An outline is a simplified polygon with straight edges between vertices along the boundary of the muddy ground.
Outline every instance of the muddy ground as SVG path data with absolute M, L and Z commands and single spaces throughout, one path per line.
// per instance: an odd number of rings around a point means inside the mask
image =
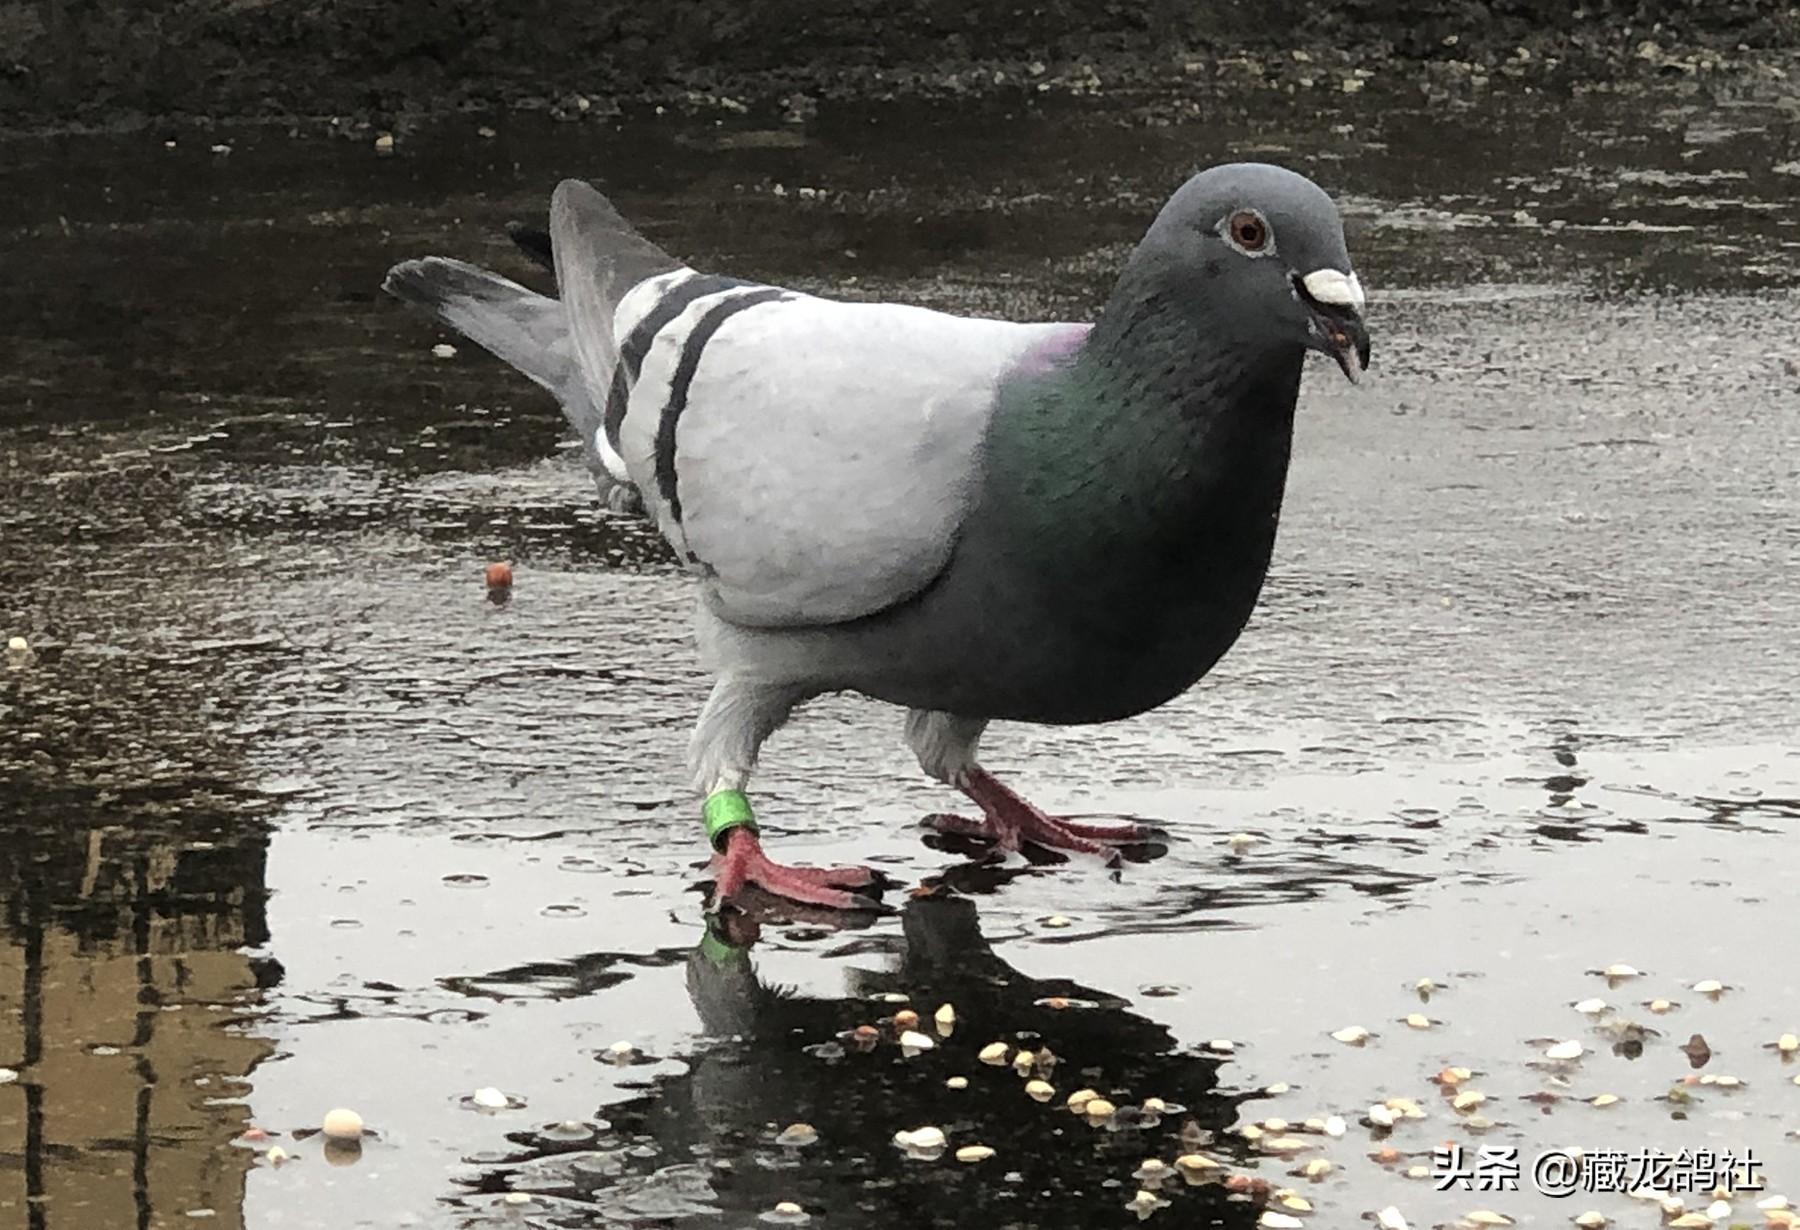
M 422 118 L 465 109 L 537 108 L 570 119 L 601 117 L 640 102 L 726 112 L 747 106 L 800 119 L 821 100 L 1079 94 L 1149 89 L 1204 93 L 1217 86 L 1336 91 L 1355 69 L 1401 75 L 1425 90 L 1466 91 L 1500 75 L 1563 91 L 1622 81 L 1713 77 L 1789 66 L 1800 32 L 1794 7 L 1774 0 L 1601 2 L 1577 7 L 1545 0 L 1440 0 L 1404 5 L 1373 0 L 1327 5 L 1300 0 L 1130 4 L 1057 0 L 1029 5 L 943 1 L 898 6 L 865 0 L 744 4 L 713 0 L 671 5 L 644 0 L 598 5 L 488 0 L 153 0 L 0 0 L 0 126 L 18 131 L 255 119 L 337 122 L 346 129 L 408 127 Z

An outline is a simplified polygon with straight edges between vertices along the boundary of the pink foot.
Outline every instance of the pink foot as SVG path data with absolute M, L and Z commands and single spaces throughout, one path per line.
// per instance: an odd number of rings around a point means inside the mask
M 961 788 L 984 812 L 980 821 L 952 815 L 933 816 L 928 823 L 938 832 L 990 841 L 1006 852 L 1018 852 L 1024 842 L 1049 849 L 1096 855 L 1104 859 L 1109 866 L 1117 866 L 1122 860 L 1117 846 L 1137 844 L 1162 838 L 1165 834 L 1151 826 L 1127 822 L 1108 824 L 1084 824 L 1047 815 L 984 770 L 977 768 L 967 771 Z
M 715 855 L 711 866 L 716 879 L 713 894 L 714 907 L 733 900 L 747 883 L 794 902 L 837 910 L 879 910 L 881 904 L 867 895 L 846 890 L 876 885 L 877 874 L 869 868 L 850 866 L 816 868 L 782 865 L 767 858 L 755 833 L 741 827 L 727 831 L 725 852 Z

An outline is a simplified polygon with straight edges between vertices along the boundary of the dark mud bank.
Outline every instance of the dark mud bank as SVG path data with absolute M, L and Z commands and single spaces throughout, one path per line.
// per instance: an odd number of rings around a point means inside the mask
M 1032 4 L 946 0 L 894 5 L 869 0 L 631 1 L 589 5 L 527 0 L 0 0 L 0 124 L 15 131 L 130 124 L 158 118 L 223 119 L 334 117 L 389 125 L 451 110 L 500 106 L 545 108 L 574 117 L 644 101 L 733 105 L 742 98 L 804 112 L 812 100 L 1100 88 L 1277 76 L 1300 88 L 1338 83 L 1284 54 L 1265 67 L 1259 58 L 1299 50 L 1335 64 L 1417 62 L 1422 70 L 1570 79 L 1704 73 L 1800 47 L 1800 16 L 1783 0 L 1644 0 L 1571 6 L 1559 0 L 1436 0 L 1404 5 L 1387 0 L 1204 0 L 1200 3 L 1043 0 Z

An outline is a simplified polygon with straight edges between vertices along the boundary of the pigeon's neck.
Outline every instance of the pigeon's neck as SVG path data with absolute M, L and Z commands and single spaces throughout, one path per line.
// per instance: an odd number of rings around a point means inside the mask
M 1270 558 L 1288 465 L 1303 352 L 1299 346 L 1257 344 L 1246 324 L 1210 309 L 1205 295 L 1171 293 L 1129 267 L 1103 317 L 1079 349 L 1049 370 L 1025 377 L 1002 396 L 987 448 L 987 492 L 1045 569 L 1098 598 L 1220 605 L 1247 618 Z

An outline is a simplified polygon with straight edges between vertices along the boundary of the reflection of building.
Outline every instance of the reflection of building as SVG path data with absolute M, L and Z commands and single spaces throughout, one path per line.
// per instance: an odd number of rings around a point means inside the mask
M 233 1025 L 232 1007 L 250 1000 L 258 975 L 241 948 L 266 941 L 262 886 L 267 837 L 261 824 L 243 816 L 185 812 L 178 822 L 84 830 L 59 806 L 22 819 L 0 818 L 0 897 L 8 934 L 0 952 L 0 1065 L 19 1070 L 18 1082 L 0 1087 L 0 1225 L 28 1230 L 94 1230 L 171 1225 L 240 1226 L 245 1176 L 254 1154 L 227 1146 L 244 1124 L 239 1081 L 272 1050 L 270 1044 Z M 196 1223 L 185 1215 L 195 1209 L 213 1209 L 216 1216 Z M 219 845 L 198 838 L 216 827 Z

